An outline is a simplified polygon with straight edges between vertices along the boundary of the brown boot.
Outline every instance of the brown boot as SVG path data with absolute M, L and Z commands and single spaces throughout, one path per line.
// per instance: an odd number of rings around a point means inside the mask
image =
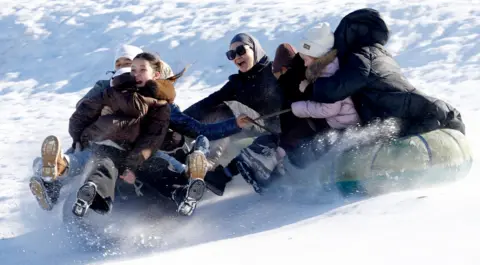
M 200 151 L 194 151 L 194 152 L 187 156 L 187 175 L 192 179 L 201 179 L 203 180 L 207 172 L 211 166 L 210 165 L 205 155 Z
M 62 154 L 61 145 L 58 137 L 52 135 L 45 138 L 42 144 L 41 150 L 42 162 L 43 162 L 42 169 L 42 178 L 46 181 L 50 182 L 56 180 L 60 176 L 65 173 L 66 168 L 68 167 L 68 163 Z

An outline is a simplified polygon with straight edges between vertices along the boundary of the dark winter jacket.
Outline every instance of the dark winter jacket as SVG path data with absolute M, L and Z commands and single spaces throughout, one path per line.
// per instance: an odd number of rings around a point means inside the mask
M 304 66 L 304 62 L 297 52 L 292 61 L 290 66 L 285 74 L 281 75 L 278 80 L 278 84 L 283 94 L 282 109 L 290 109 L 293 102 L 308 100 L 311 96 L 312 85 L 308 86 L 305 92 L 303 94 L 299 89 L 299 85 L 305 78 L 306 67 Z M 285 150 L 289 151 L 296 148 L 303 140 L 309 139 L 314 136 L 316 132 L 312 123 L 309 123 L 309 120 L 296 117 L 291 111 L 280 116 L 281 128 L 280 144 Z
M 160 98 L 155 99 L 150 97 L 146 97 L 134 88 L 116 87 L 109 87 L 102 92 L 94 95 L 82 101 L 70 118 L 69 128 L 69 132 L 74 142 L 81 142 L 85 145 L 87 141 L 98 142 L 106 140 L 111 140 L 129 152 L 126 162 L 127 167 L 134 170 L 146 160 L 160 147 L 163 142 L 169 126 L 170 109 L 167 103 L 161 103 Z M 111 112 L 102 116 L 102 110 L 107 107 Z
M 245 73 L 240 72 L 229 77 L 229 81 L 219 90 L 213 93 L 207 97 L 186 109 L 184 113 L 198 120 L 200 120 L 225 101 L 231 101 L 235 100 L 251 108 L 256 111 L 261 115 L 272 113 L 281 109 L 282 99 L 281 92 L 276 79 L 272 72 L 272 62 L 265 56 L 251 69 Z M 279 118 L 272 118 L 265 122 L 275 130 L 279 130 Z
M 169 104 L 171 110 L 170 123 L 170 129 L 190 138 L 195 138 L 201 134 L 211 140 L 216 140 L 238 133 L 242 129 L 238 127 L 235 118 L 228 119 L 222 122 L 209 124 L 201 123 L 193 118 L 183 113 L 177 105 L 172 103 L 173 104 Z M 160 89 L 152 84 L 152 85 L 145 87 L 142 94 L 154 97 L 153 94 L 158 94 L 158 97 L 167 99 L 167 101 L 172 102 L 175 97 L 173 86 L 164 86 Z M 99 96 L 110 87 L 110 80 L 100 80 L 95 85 L 77 104 L 77 108 L 84 101 L 90 98 Z M 99 120 L 105 120 L 104 124 L 111 124 L 113 119 L 119 124 L 128 124 L 133 122 L 136 120 L 128 117 L 121 118 L 117 115 L 109 115 L 113 113 L 109 108 L 105 107 Z M 173 143 L 169 144 L 168 141 L 172 140 L 167 136 L 161 149 L 170 149 L 178 147 L 178 145 Z M 109 130 L 109 126 L 104 126 L 99 128 L 94 125 L 96 128 L 92 130 L 101 134 L 106 134 L 105 130 Z M 85 134 L 84 137 L 84 141 L 88 141 L 91 135 Z M 162 84 L 169 80 L 160 80 L 154 83 Z
M 340 70 L 330 77 L 318 78 L 314 84 L 313 95 L 313 100 L 323 103 L 332 103 L 351 96 L 361 120 L 365 123 L 380 119 L 381 120 L 391 117 L 397 118 L 401 125 L 400 135 L 408 135 L 425 132 L 441 128 L 449 128 L 458 130 L 465 134 L 465 128 L 459 112 L 453 107 L 442 101 L 426 95 L 418 90 L 409 83 L 402 73 L 401 69 L 384 47 L 388 40 L 390 33 L 385 23 L 376 10 L 366 8 L 355 11 L 343 18 L 335 31 L 335 47 L 338 51 L 338 57 L 340 61 Z
M 87 99 L 98 96 L 100 94 L 107 88 L 110 87 L 110 80 L 101 80 L 97 81 L 92 89 L 91 89 L 77 102 L 76 107 L 77 108 L 81 103 Z

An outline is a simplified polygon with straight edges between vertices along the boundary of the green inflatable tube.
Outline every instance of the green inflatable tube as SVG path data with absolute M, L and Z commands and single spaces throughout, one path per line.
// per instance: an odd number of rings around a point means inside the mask
M 363 193 L 370 195 L 382 194 L 388 191 L 393 191 L 433 186 L 437 184 L 455 181 L 466 176 L 470 170 L 473 162 L 472 153 L 467 140 L 463 134 L 455 130 L 447 129 L 440 129 L 423 134 L 415 135 L 381 144 L 363 146 L 340 154 L 331 168 L 330 177 L 340 191 L 345 195 Z
M 473 161 L 471 149 L 465 136 L 456 130 L 446 129 L 440 129 L 426 133 L 403 138 L 384 143 L 361 146 L 345 151 L 332 159 L 333 163 L 313 165 L 323 186 L 328 189 L 335 187 L 345 196 L 358 194 L 369 195 L 377 195 L 389 192 L 410 189 L 431 187 L 438 184 L 452 182 L 465 177 L 471 169 Z M 234 143 L 225 154 L 230 157 L 223 162 L 229 161 L 241 150 L 253 142 L 253 138 L 246 138 Z

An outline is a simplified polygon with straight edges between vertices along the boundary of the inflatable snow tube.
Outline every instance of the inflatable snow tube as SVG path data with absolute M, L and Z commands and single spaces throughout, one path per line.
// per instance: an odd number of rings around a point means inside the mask
M 361 193 L 371 195 L 379 194 L 392 191 L 426 187 L 457 180 L 466 176 L 470 170 L 473 162 L 472 153 L 466 138 L 463 134 L 455 130 L 447 129 L 440 129 L 423 134 L 415 135 L 380 144 L 362 146 L 344 152 L 337 157 L 326 173 L 330 178 L 330 183 L 334 183 L 337 188 L 345 195 Z

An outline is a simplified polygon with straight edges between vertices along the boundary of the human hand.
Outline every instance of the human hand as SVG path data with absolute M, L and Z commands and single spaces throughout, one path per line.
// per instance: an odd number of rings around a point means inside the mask
M 246 115 L 243 114 L 239 116 L 236 119 L 237 126 L 240 128 L 244 128 L 252 124 L 252 122 L 251 118 Z
M 131 170 L 127 169 L 123 172 L 123 174 L 119 176 L 120 178 L 121 179 L 130 184 L 134 184 L 136 179 L 136 177 L 134 173 Z

